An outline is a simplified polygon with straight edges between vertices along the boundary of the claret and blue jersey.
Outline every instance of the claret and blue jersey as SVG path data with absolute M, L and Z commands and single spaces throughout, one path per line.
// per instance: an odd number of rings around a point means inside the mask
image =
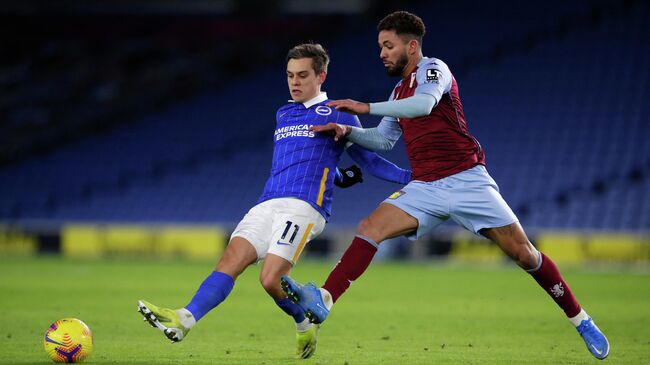
M 270 177 L 267 181 L 258 203 L 274 198 L 287 197 L 294 197 L 308 202 L 328 220 L 331 212 L 333 185 L 337 165 L 345 147 L 345 141 L 334 141 L 331 135 L 321 134 L 309 131 L 310 127 L 314 125 L 323 125 L 330 122 L 355 126 L 361 126 L 356 116 L 339 112 L 327 106 L 328 99 L 326 93 L 322 93 L 306 103 L 291 102 L 281 107 L 276 114 L 276 127 L 274 135 L 274 150 Z

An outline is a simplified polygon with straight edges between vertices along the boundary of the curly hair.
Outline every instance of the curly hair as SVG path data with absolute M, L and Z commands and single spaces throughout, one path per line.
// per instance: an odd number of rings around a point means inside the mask
M 312 58 L 312 65 L 314 70 L 317 75 L 323 72 L 327 72 L 329 61 L 329 57 L 326 50 L 319 43 L 303 43 L 295 46 L 288 51 L 286 59 L 287 63 L 291 59 Z
M 416 15 L 406 11 L 396 11 L 389 14 L 380 21 L 377 27 L 377 31 L 388 30 L 393 30 L 398 36 L 406 36 L 412 39 L 417 39 L 420 44 L 422 43 L 422 38 L 426 32 L 426 28 L 421 18 Z

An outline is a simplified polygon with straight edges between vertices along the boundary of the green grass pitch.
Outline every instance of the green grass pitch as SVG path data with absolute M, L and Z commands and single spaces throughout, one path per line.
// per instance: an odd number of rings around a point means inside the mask
M 143 298 L 166 306 L 179 307 L 185 305 L 198 285 L 214 266 L 212 262 L 190 262 L 178 260 L 68 260 L 52 258 L 0 258 L 0 305 L 3 315 L 0 325 L 0 364 L 50 364 L 43 349 L 43 333 L 52 321 L 65 317 L 77 317 L 86 322 L 94 333 L 95 349 L 87 363 L 148 364 L 410 364 L 581 364 L 596 363 L 564 315 L 529 276 L 512 266 L 493 267 L 431 263 L 427 264 L 375 263 L 336 305 L 320 333 L 317 354 L 310 360 L 293 360 L 295 335 L 292 321 L 277 308 L 258 283 L 259 267 L 253 266 L 241 276 L 228 300 L 204 318 L 182 343 L 172 344 L 159 332 L 144 322 L 136 311 L 136 299 Z M 565 276 L 579 299 L 608 336 L 612 349 L 606 364 L 650 364 L 650 275 L 645 271 L 566 269 Z M 298 280 L 322 282 L 333 263 L 303 261 L 298 264 L 292 275 Z

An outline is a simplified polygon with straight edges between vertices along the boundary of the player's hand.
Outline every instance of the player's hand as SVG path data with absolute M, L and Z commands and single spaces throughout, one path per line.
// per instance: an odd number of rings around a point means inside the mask
M 341 181 L 334 180 L 335 185 L 341 188 L 346 188 L 355 185 L 355 184 L 363 182 L 363 175 L 361 169 L 357 165 L 353 165 L 343 169 L 338 169 L 341 173 L 342 177 Z
M 328 123 L 324 125 L 317 125 L 310 127 L 310 131 L 321 133 L 328 133 L 333 135 L 336 142 L 350 134 L 351 130 L 351 126 L 334 123 Z
M 330 107 L 334 107 L 337 110 L 343 112 L 356 115 L 364 114 L 368 114 L 370 111 L 370 107 L 368 103 L 364 103 L 349 99 L 342 100 L 335 100 L 325 104 Z

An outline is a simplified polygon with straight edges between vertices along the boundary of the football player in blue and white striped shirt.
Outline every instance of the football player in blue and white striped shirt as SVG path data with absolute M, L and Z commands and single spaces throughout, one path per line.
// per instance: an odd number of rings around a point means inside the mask
M 289 273 L 306 244 L 322 232 L 331 214 L 333 186 L 347 187 L 361 181 L 361 172 L 356 166 L 340 171 L 336 167 L 344 150 L 367 172 L 381 179 L 401 184 L 409 183 L 411 172 L 400 168 L 365 148 L 310 131 L 311 126 L 335 123 L 359 127 L 360 123 L 356 116 L 340 112 L 325 105 L 330 101 L 321 88 L 326 78 L 329 56 L 320 44 L 301 44 L 291 49 L 287 56 L 287 80 L 292 100 L 277 111 L 273 158 L 271 173 L 257 204 L 244 217 L 233 232 L 228 246 L 213 271 L 202 283 L 188 305 L 178 310 L 158 307 L 143 300 L 138 301 L 138 308 L 148 322 L 161 330 L 173 341 L 181 341 L 198 320 L 223 301 L 231 291 L 237 277 L 250 265 L 263 259 L 260 281 L 263 287 L 281 309 L 295 320 L 297 331 L 297 358 L 309 358 L 316 349 L 318 325 L 311 324 L 297 305 L 290 301 L 280 287 L 280 277 Z

